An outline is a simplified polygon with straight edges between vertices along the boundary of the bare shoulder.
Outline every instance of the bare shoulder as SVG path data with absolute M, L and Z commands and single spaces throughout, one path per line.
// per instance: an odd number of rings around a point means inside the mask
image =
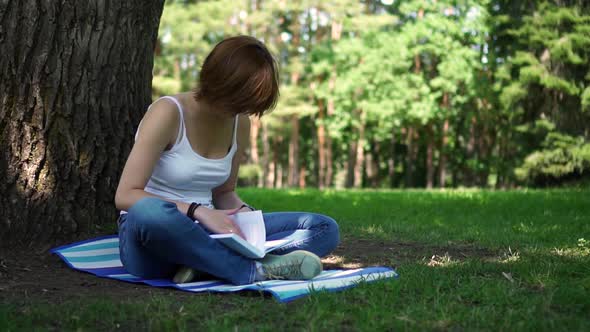
M 175 142 L 178 130 L 180 117 L 176 104 L 167 98 L 161 98 L 153 103 L 142 119 L 138 132 L 138 139 L 146 139 L 150 141 L 157 141 L 168 144 Z
M 167 98 L 161 98 L 152 103 L 144 117 L 144 120 L 149 117 L 151 119 L 157 119 L 166 122 L 166 123 L 171 122 L 174 120 L 179 121 L 179 116 L 177 106 L 173 101 Z

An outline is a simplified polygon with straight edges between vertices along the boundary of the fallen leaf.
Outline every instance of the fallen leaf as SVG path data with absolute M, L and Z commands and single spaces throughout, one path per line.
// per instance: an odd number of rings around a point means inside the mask
M 502 272 L 502 275 L 508 280 L 512 283 L 514 283 L 514 280 L 511 274 L 511 273 Z

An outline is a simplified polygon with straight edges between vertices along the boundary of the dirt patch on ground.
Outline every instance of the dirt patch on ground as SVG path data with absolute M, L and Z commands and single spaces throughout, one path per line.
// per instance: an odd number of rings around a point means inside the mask
M 49 253 L 48 248 L 38 249 L 0 249 L 0 303 L 23 304 L 42 301 L 57 304 L 67 300 L 86 298 L 97 295 L 115 298 L 119 300 L 129 299 L 146 298 L 156 295 L 172 294 L 179 299 L 196 296 L 194 294 L 163 288 L 158 288 L 106 279 L 72 270 L 58 257 Z M 345 269 L 380 265 L 398 267 L 411 262 L 420 262 L 431 263 L 439 257 L 449 257 L 459 261 L 471 258 L 487 258 L 498 257 L 498 254 L 489 250 L 468 245 L 431 246 L 418 243 L 348 238 L 344 238 L 332 255 L 323 258 L 325 269 Z
M 437 245 L 429 245 L 414 242 L 392 241 L 370 239 L 344 238 L 340 246 L 330 255 L 323 259 L 324 267 L 328 269 L 339 268 L 354 268 L 372 266 L 385 266 L 398 267 L 404 264 L 419 262 L 432 265 L 436 262 L 442 259 L 451 259 L 454 261 L 462 261 L 468 259 L 483 259 L 485 260 L 500 256 L 498 253 L 488 249 L 466 244 L 450 244 L 445 246 Z

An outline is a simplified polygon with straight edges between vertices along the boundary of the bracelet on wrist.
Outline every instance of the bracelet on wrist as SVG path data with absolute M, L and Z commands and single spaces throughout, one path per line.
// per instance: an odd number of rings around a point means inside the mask
M 194 213 L 197 208 L 203 204 L 192 202 L 189 207 L 186 214 L 191 220 L 195 221 L 197 219 L 194 217 Z
M 245 207 L 249 208 L 251 211 L 255 211 L 256 209 L 253 207 L 245 203 L 239 208 L 241 209 Z

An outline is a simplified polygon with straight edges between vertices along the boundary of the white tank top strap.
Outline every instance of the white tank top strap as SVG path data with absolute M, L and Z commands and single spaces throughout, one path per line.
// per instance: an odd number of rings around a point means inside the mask
M 184 137 L 185 135 L 185 126 L 184 122 L 183 109 L 180 103 L 175 97 L 171 96 L 163 96 L 158 99 L 167 99 L 171 100 L 176 104 L 179 114 L 179 127 L 177 137 L 175 144 L 175 146 L 179 144 Z
M 237 131 L 239 119 L 239 115 L 236 115 L 235 118 L 234 122 L 235 122 L 234 126 L 233 135 L 232 145 L 236 145 L 237 139 Z

